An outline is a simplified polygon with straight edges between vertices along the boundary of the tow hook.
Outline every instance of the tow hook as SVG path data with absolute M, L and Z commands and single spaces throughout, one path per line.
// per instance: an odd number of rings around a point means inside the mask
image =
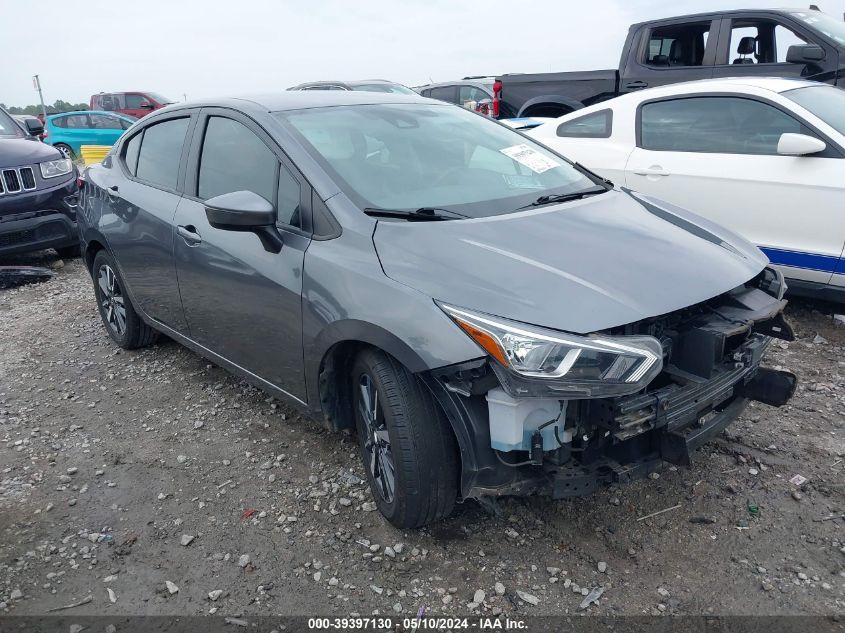
M 750 380 L 738 389 L 739 394 L 749 399 L 758 401 L 771 406 L 779 407 L 787 403 L 794 393 L 797 385 L 797 379 L 794 373 L 766 368 L 760 368 Z

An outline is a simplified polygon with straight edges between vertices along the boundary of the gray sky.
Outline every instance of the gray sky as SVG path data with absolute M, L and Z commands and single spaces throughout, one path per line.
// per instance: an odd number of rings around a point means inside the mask
M 770 0 L 660 0 L 594 0 L 583 2 L 556 0 L 369 0 L 362 2 L 339 0 L 147 0 L 132 2 L 111 0 L 42 0 L 36 9 L 27 2 L 4 2 L 0 37 L 0 101 L 12 106 L 37 103 L 31 76 L 40 73 L 46 103 L 60 99 L 87 103 L 91 94 L 101 91 L 150 90 L 178 99 L 282 90 L 299 82 L 322 79 L 387 78 L 409 85 L 459 78 L 466 75 L 615 68 L 629 24 L 653 18 L 718 9 L 778 6 Z M 822 10 L 841 19 L 845 8 L 845 0 L 815 0 Z M 792 4 L 809 7 L 809 0 Z

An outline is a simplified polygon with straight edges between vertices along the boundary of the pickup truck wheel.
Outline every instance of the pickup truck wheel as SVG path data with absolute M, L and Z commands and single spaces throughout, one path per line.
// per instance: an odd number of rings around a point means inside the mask
M 367 476 L 377 507 L 389 522 L 401 529 L 420 527 L 444 518 L 452 512 L 457 496 L 458 470 L 458 452 L 455 438 L 447 420 L 423 384 L 395 359 L 378 350 L 364 350 L 355 360 L 352 375 L 352 391 L 361 454 Z
M 157 332 L 141 319 L 124 290 L 125 286 L 112 259 L 105 250 L 100 250 L 94 260 L 92 269 L 95 295 L 101 318 L 111 338 L 123 349 L 133 349 L 149 345 L 157 339 Z

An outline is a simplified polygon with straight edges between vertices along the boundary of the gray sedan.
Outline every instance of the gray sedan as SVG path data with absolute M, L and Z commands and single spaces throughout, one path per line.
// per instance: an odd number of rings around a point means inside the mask
M 628 481 L 656 469 L 663 461 L 689 464 L 693 450 L 728 425 L 752 398 L 776 406 L 787 402 L 795 387 L 794 375 L 760 367 L 769 339 L 793 336 L 782 315 L 785 284 L 757 248 L 725 229 L 670 205 L 620 189 L 515 131 L 465 109 L 414 96 L 345 91 L 294 91 L 275 96 L 179 104 L 148 115 L 127 131 L 104 162 L 87 169 L 78 220 L 84 252 L 105 330 L 125 350 L 151 344 L 160 332 L 318 418 L 330 429 L 355 431 L 378 510 L 397 527 L 417 527 L 448 516 L 456 501 L 497 495 L 540 493 L 560 498 L 589 493 L 602 483 Z

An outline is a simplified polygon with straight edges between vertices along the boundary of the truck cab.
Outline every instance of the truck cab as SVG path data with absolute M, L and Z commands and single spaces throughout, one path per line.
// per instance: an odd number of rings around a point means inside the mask
M 814 9 L 738 10 L 689 15 L 638 23 L 631 26 L 623 48 L 618 69 L 553 73 L 500 75 L 494 84 L 493 113 L 499 115 L 506 110 L 519 117 L 535 116 L 556 117 L 635 90 L 675 83 L 705 79 L 744 76 L 798 77 L 845 87 L 845 23 Z
M 90 103 L 90 109 L 117 113 L 130 116 L 138 119 L 173 102 L 174 101 L 154 92 L 133 91 L 129 92 L 119 92 L 101 93 L 91 96 Z
M 688 16 L 637 24 L 631 27 L 620 64 L 620 94 L 643 88 L 699 79 L 744 76 L 767 76 L 800 77 L 836 84 L 845 81 L 843 53 L 845 49 L 845 24 L 817 10 L 741 10 Z

